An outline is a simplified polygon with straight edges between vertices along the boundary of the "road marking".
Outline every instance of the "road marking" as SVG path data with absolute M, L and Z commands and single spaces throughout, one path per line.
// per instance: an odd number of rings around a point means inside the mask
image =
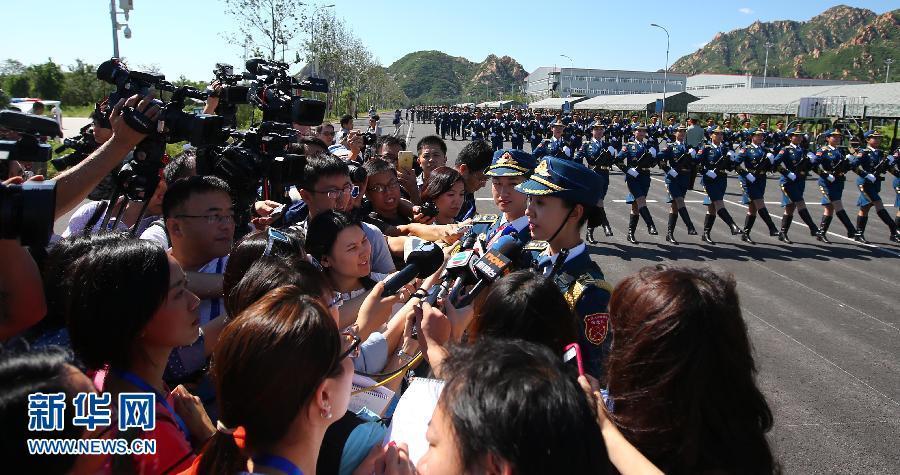
M 742 311 L 747 313 L 752 317 L 760 321 L 774 330 L 788 338 L 808 351 L 816 356 L 844 373 L 868 388 L 877 394 L 883 397 L 896 406 L 900 407 L 900 403 L 899 403 L 887 395 L 873 387 L 861 379 L 801 342 L 786 333 L 752 312 L 745 307 L 742 307 Z

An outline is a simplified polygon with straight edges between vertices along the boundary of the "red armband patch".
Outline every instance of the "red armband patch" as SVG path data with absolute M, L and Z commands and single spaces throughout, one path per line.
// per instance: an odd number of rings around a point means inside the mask
M 602 345 L 606 338 L 608 333 L 609 323 L 609 313 L 596 313 L 584 316 L 585 332 L 586 339 L 595 345 Z

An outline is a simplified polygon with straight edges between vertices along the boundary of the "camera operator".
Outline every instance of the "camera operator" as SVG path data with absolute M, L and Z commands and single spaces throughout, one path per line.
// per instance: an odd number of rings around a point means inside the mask
M 315 128 L 315 137 L 321 140 L 329 146 L 333 145 L 335 142 L 335 132 L 333 124 L 327 122 L 320 125 Z
M 166 189 L 179 179 L 191 177 L 196 175 L 196 157 L 193 151 L 185 151 L 170 160 L 163 170 L 163 181 L 166 185 L 160 187 Z M 167 232 L 164 219 L 162 218 L 161 205 L 160 201 L 160 210 L 159 215 L 156 220 L 149 224 L 140 235 L 141 239 L 151 240 L 160 243 L 164 249 L 169 249 L 171 245 Z

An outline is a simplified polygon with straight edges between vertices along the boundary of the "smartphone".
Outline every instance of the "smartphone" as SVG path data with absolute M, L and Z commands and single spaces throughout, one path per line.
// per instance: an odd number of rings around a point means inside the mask
M 576 379 L 579 375 L 584 375 L 584 368 L 581 350 L 578 343 L 573 343 L 565 347 L 563 358 L 564 365 L 568 374 Z
M 413 166 L 413 158 L 415 155 L 409 150 L 401 150 L 397 155 L 397 170 L 404 171 L 408 170 L 412 170 Z

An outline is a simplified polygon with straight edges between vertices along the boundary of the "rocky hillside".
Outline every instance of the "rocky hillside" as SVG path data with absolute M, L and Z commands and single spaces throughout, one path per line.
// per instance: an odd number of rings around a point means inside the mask
M 805 22 L 791 21 L 755 22 L 748 27 L 718 34 L 706 45 L 694 53 L 681 58 L 672 64 L 672 70 L 688 74 L 713 73 L 744 74 L 748 72 L 762 75 L 766 51 L 764 44 L 771 41 L 774 45 L 769 52 L 768 72 L 769 76 L 810 77 L 828 79 L 851 79 L 867 81 L 884 81 L 884 59 L 897 55 L 900 44 L 900 9 L 878 15 L 870 10 L 839 5 L 831 8 Z
M 517 91 L 527 74 L 518 62 L 508 56 L 499 57 L 492 54 L 480 63 L 474 63 L 463 57 L 453 57 L 439 51 L 421 51 L 408 54 L 396 61 L 388 67 L 388 72 L 397 82 L 412 103 L 440 103 L 473 102 L 497 98 L 500 91 L 508 95 L 512 89 Z

